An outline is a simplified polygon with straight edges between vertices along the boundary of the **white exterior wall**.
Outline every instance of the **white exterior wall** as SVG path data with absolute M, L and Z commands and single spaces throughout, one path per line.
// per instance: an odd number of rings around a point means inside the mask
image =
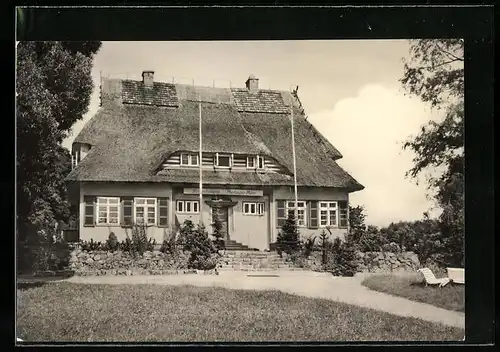
M 92 240 L 103 242 L 107 240 L 110 232 L 114 232 L 120 242 L 131 235 L 131 229 L 118 226 L 101 225 L 89 226 L 84 226 L 84 219 L 85 211 L 84 196 L 137 197 L 165 197 L 169 199 L 168 227 L 150 226 L 148 236 L 154 238 L 157 243 L 161 243 L 174 230 L 176 223 L 181 224 L 186 220 L 191 220 L 195 225 L 199 224 L 200 214 L 181 214 L 176 212 L 176 200 L 194 200 L 199 201 L 199 196 L 195 194 L 183 194 L 183 188 L 172 189 L 171 185 L 163 183 L 82 183 L 80 187 L 80 239 L 86 241 Z M 279 187 L 274 189 L 271 195 L 256 196 L 231 196 L 231 200 L 238 203 L 228 211 L 228 222 L 229 238 L 252 248 L 263 250 L 269 248 L 269 243 L 275 242 L 279 229 L 276 219 L 277 215 L 276 200 L 294 200 L 294 194 L 293 187 Z M 306 200 L 330 201 L 349 200 L 348 192 L 336 189 L 298 188 L 298 200 Z M 264 216 L 248 215 L 243 215 L 243 201 L 265 202 Z M 212 223 L 210 207 L 204 202 L 211 199 L 213 195 L 205 195 L 201 206 L 203 222 L 209 233 L 212 232 L 211 222 Z M 305 238 L 321 234 L 321 226 L 317 229 L 309 229 L 305 227 L 299 227 L 301 237 Z M 333 236 L 344 238 L 347 228 L 331 228 Z
M 85 209 L 84 196 L 99 196 L 122 197 L 126 196 L 139 197 L 169 197 L 169 215 L 168 222 L 169 226 L 167 228 L 154 226 L 148 227 L 148 236 L 154 238 L 158 244 L 162 243 L 164 238 L 170 234 L 172 226 L 172 189 L 170 185 L 166 184 L 116 183 L 83 183 L 80 187 L 80 197 L 79 216 L 80 228 L 80 239 L 86 241 L 92 240 L 103 242 L 107 240 L 110 233 L 113 232 L 117 237 L 119 241 L 124 240 L 127 236 L 131 236 L 131 229 L 118 226 L 101 225 L 89 226 L 84 226 Z
M 349 193 L 340 189 L 328 188 L 300 188 L 299 186 L 297 194 L 298 201 L 304 200 L 333 201 L 340 201 L 342 200 L 349 201 Z M 295 199 L 294 187 L 278 187 L 273 190 L 273 195 L 271 201 L 272 210 L 271 213 L 271 242 L 275 242 L 280 229 L 277 225 L 277 219 L 276 200 L 285 200 L 294 201 Z M 299 227 L 299 230 L 301 238 L 307 238 L 321 233 L 322 229 L 320 226 L 318 229 L 309 229 L 306 227 Z M 348 229 L 344 228 L 340 228 L 336 227 L 330 227 L 330 231 L 332 232 L 332 238 L 339 237 L 343 239 L 347 233 Z M 318 210 L 318 224 L 319 222 L 319 208 Z

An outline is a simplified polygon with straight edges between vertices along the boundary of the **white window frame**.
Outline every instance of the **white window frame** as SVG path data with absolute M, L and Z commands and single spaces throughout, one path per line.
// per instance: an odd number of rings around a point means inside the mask
M 319 224 L 318 222 L 319 227 L 325 228 L 326 227 L 339 227 L 339 211 L 338 202 L 336 201 L 319 201 L 318 212 L 318 218 Z M 335 211 L 335 224 L 331 224 L 331 211 Z M 322 223 L 322 212 L 326 212 L 326 224 Z
M 252 156 L 247 156 L 247 169 L 255 169 L 256 167 L 256 157 Z M 252 166 L 248 165 L 250 164 L 249 161 L 252 161 Z
M 181 152 L 180 159 L 180 165 L 183 166 L 199 166 L 199 156 L 198 154 L 182 153 Z M 183 163 L 183 156 L 187 156 L 188 158 L 188 163 Z M 197 158 L 196 159 L 196 163 L 193 162 L 193 157 Z
M 248 216 L 260 216 L 264 215 L 265 211 L 265 203 L 263 202 L 242 202 L 242 211 L 243 215 Z M 253 206 L 254 212 L 251 211 L 252 207 L 253 204 Z M 248 212 L 246 209 L 246 204 L 248 207 Z
M 221 168 L 226 168 L 228 169 L 232 167 L 233 165 L 233 154 L 222 154 L 216 153 L 215 164 L 216 167 Z M 220 166 L 219 163 L 219 157 L 228 157 L 229 159 L 229 166 Z
M 265 168 L 265 158 L 262 156 L 257 156 L 256 161 L 256 169 L 260 170 L 264 170 Z M 259 166 L 260 162 L 261 160 L 262 162 L 262 167 Z
M 119 197 L 108 197 L 100 196 L 102 197 L 97 197 L 96 202 L 97 211 L 96 212 L 96 225 L 105 225 L 120 226 L 120 210 L 121 206 Z M 116 222 L 110 222 L 111 218 L 110 214 L 111 212 L 110 208 L 115 206 L 117 210 L 116 212 L 117 216 L 116 217 Z M 100 216 L 101 210 L 100 212 L 100 207 L 106 207 L 106 222 L 102 222 L 99 220 L 103 217 Z M 116 203 L 109 203 L 110 200 L 116 200 Z
M 176 213 L 181 214 L 199 214 L 200 212 L 200 208 L 199 201 L 197 200 L 177 200 L 176 203 Z M 190 205 L 190 211 L 186 211 L 188 202 Z M 179 204 L 182 203 L 182 209 L 180 212 L 179 208 Z M 196 204 L 197 210 L 198 211 L 194 211 L 194 204 Z
M 307 202 L 303 200 L 298 200 L 297 203 L 297 210 L 299 211 L 303 211 L 303 217 L 302 222 L 300 219 L 296 219 L 297 225 L 299 227 L 306 227 L 307 225 Z M 285 202 L 285 215 L 288 219 L 288 215 L 290 211 L 294 211 L 295 205 L 295 200 L 288 200 L 286 201 Z M 290 203 L 292 203 L 292 206 L 290 206 Z
M 143 223 L 148 226 L 153 226 L 157 224 L 157 216 L 158 218 L 157 209 L 157 198 L 147 197 L 136 197 L 135 199 L 134 197 L 133 210 L 133 219 L 134 223 L 138 223 L 137 218 L 137 208 L 143 208 L 143 212 L 144 216 L 143 219 L 145 220 Z M 151 206 L 154 210 L 154 212 L 153 223 L 149 222 L 149 217 L 147 208 L 151 208 Z M 142 204 L 138 204 L 138 201 L 144 201 L 144 203 Z M 148 201 L 153 201 L 153 204 L 148 204 Z

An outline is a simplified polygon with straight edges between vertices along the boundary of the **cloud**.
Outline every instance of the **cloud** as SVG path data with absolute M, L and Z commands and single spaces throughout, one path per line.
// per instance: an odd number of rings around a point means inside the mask
M 426 198 L 425 182 L 419 185 L 405 177 L 405 172 L 413 166 L 411 152 L 402 150 L 402 144 L 409 136 L 418 133 L 420 127 L 428 121 L 436 118 L 426 106 L 415 98 L 411 99 L 394 89 L 390 89 L 380 85 L 370 84 L 359 90 L 356 96 L 340 100 L 331 111 L 324 111 L 310 115 L 310 121 L 337 147 L 344 157 L 338 163 L 366 188 L 362 191 L 353 193 L 350 198 L 352 203 L 366 206 L 367 223 L 382 226 L 394 221 L 419 219 L 433 204 Z

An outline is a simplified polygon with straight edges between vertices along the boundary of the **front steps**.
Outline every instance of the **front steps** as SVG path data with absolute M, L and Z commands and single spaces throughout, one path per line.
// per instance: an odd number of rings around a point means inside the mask
M 264 252 L 252 250 L 226 250 L 223 256 L 222 264 L 217 267 L 217 271 L 302 271 L 302 268 L 296 268 L 290 263 L 285 262 L 276 252 Z
M 247 246 L 233 240 L 225 240 L 225 246 L 226 250 L 235 251 L 237 250 L 242 251 L 259 251 L 256 249 L 250 248 Z

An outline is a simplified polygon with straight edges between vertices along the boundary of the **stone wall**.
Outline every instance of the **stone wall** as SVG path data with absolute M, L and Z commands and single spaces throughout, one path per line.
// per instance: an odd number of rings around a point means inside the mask
M 179 253 L 179 255 L 175 256 L 158 251 L 146 252 L 142 255 L 138 254 L 135 256 L 127 252 L 119 251 L 112 252 L 106 251 L 83 251 L 79 249 L 75 249 L 71 252 L 70 265 L 70 269 L 74 270 L 75 274 L 80 276 L 103 275 L 161 275 L 191 273 L 196 273 L 201 271 L 187 269 L 188 253 Z
M 420 268 L 420 263 L 417 255 L 413 252 L 402 252 L 398 253 L 388 252 L 357 252 L 358 263 L 359 267 L 358 272 L 388 272 L 415 271 Z
M 356 253 L 358 264 L 358 272 L 388 272 L 415 271 L 421 266 L 417 255 L 413 252 L 402 252 L 398 253 L 388 252 L 358 252 Z M 307 260 L 307 266 L 314 270 L 321 270 L 322 252 L 318 251 L 314 251 Z

